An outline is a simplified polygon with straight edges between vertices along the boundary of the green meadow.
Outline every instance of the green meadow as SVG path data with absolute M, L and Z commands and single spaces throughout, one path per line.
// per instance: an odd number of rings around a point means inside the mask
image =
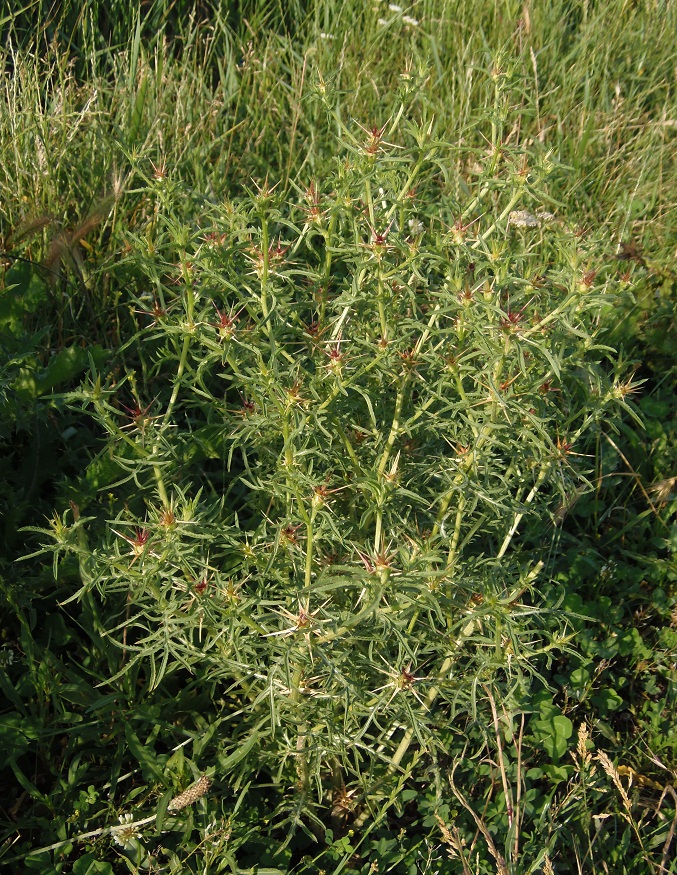
M 0 591 L 0 869 L 44 875 L 97 875 L 178 873 L 250 875 L 662 875 L 677 871 L 677 286 L 675 6 L 672 0 L 479 0 L 344 0 L 154 0 L 6 3 L 0 4 Z

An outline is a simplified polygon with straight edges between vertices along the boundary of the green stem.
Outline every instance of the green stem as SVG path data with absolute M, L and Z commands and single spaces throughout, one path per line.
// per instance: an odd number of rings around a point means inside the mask
M 186 298 L 186 313 L 189 324 L 192 325 L 194 320 L 195 296 L 192 280 L 188 271 L 185 259 L 182 262 L 182 273 L 185 286 Z
M 380 263 L 379 265 L 379 274 L 377 294 L 377 298 L 382 341 L 385 343 L 388 338 L 387 323 L 383 293 L 383 284 L 380 275 Z
M 441 303 L 438 302 L 435 306 L 429 318 L 428 323 L 414 347 L 414 357 L 419 355 L 423 346 L 427 341 L 431 331 L 436 323 L 438 314 L 441 308 Z
M 294 670 L 291 682 L 291 699 L 295 704 L 299 702 L 301 696 L 300 691 L 300 687 L 303 675 L 303 669 L 299 664 Z
M 486 182 L 480 191 L 471 202 L 464 210 L 461 215 L 461 220 L 463 220 L 472 213 L 473 213 L 480 204 L 488 192 L 490 187 L 489 182 Z
M 275 336 L 271 322 L 271 318 L 272 312 L 269 299 L 268 291 L 270 267 L 270 245 L 268 219 L 264 212 L 260 214 L 261 225 L 262 264 L 261 271 L 261 308 L 263 319 L 265 332 L 268 337 L 272 357 L 275 356 L 276 349 Z
M 392 423 L 387 441 L 377 469 L 379 476 L 383 475 L 386 467 L 393 447 L 398 436 L 400 424 L 400 419 L 404 398 L 404 393 L 410 377 L 404 377 L 402 384 L 398 391 L 396 398 L 395 410 Z
M 111 434 L 127 443 L 133 450 L 144 458 L 147 459 L 153 455 L 154 450 L 148 450 L 131 438 L 121 429 L 116 424 L 106 413 L 103 405 L 97 404 L 97 411 L 98 414 Z M 153 470 L 160 499 L 164 507 L 169 507 L 169 502 L 159 465 L 152 463 Z
M 373 201 L 370 182 L 368 178 L 365 181 L 365 197 L 368 209 L 370 220 L 371 225 L 373 230 L 376 231 L 375 224 L 374 210 Z
M 386 215 L 386 221 L 390 220 L 397 208 L 400 202 L 408 193 L 412 188 L 412 186 L 419 172 L 424 160 L 424 156 L 420 156 L 417 161 L 407 179 L 390 209 Z
M 306 544 L 305 567 L 305 576 L 304 581 L 306 590 L 310 587 L 312 580 L 313 542 L 314 534 L 314 525 L 315 511 L 312 509 L 310 518 L 307 522 L 306 527 Z
M 340 437 L 348 453 L 352 464 L 356 471 L 361 471 L 359 461 L 352 444 L 340 422 L 336 418 L 332 418 L 332 425 Z
M 499 144 L 499 132 L 496 120 L 499 112 L 499 103 L 500 89 L 496 80 L 494 90 L 494 104 L 491 125 L 492 132 L 491 136 L 492 150 L 493 155 L 492 160 L 491 175 L 495 174 L 497 160 L 497 156 Z
M 374 549 L 375 555 L 379 553 L 381 549 L 382 526 L 383 518 L 383 510 L 379 507 L 376 513 L 376 518 L 374 540 Z
M 479 248 L 486 239 L 493 234 L 497 227 L 501 225 L 509 215 L 522 196 L 522 189 L 518 188 L 513 194 L 508 204 L 493 224 L 484 232 L 477 239 L 472 245 L 473 250 Z
M 409 376 L 405 376 L 399 389 L 396 398 L 395 409 L 389 435 L 377 469 L 379 478 L 383 478 L 390 456 L 399 432 L 400 424 L 400 419 L 404 398 L 405 389 L 409 380 Z M 377 554 L 381 549 L 382 528 L 383 516 L 383 510 L 380 505 L 376 515 L 376 525 L 374 541 L 374 549 Z
M 397 771 L 415 736 L 414 728 L 410 727 L 405 733 L 396 751 L 390 761 L 384 777 L 380 779 L 365 793 L 365 797 L 370 794 L 390 776 Z M 429 691 L 423 707 L 427 712 L 430 708 L 439 694 L 439 686 L 433 686 Z M 438 683 L 446 676 L 453 664 L 453 656 L 449 656 L 445 660 L 438 674 Z M 361 815 L 354 822 L 353 827 L 356 831 L 364 824 L 369 816 L 369 812 L 366 807 Z M 459 638 L 457 645 L 461 642 Z
M 462 494 L 459 499 L 457 508 L 452 541 L 449 551 L 447 561 L 447 568 L 452 568 L 454 564 L 459 542 L 464 510 L 466 502 L 466 497 Z
M 191 335 L 187 333 L 184 339 L 178 367 L 171 396 L 162 421 L 162 429 L 168 425 L 181 387 L 181 381 L 186 367 L 190 345 Z M 170 504 L 159 465 L 153 463 L 153 470 L 160 499 L 164 507 L 168 508 Z M 194 296 L 191 289 L 188 296 L 187 313 L 190 325 L 192 325 L 192 316 L 194 308 Z M 153 445 L 153 456 L 158 446 L 158 440 Z
M 336 215 L 332 214 L 330 219 L 329 228 L 325 236 L 325 258 L 323 278 L 324 289 L 321 302 L 318 322 L 321 327 L 324 324 L 328 292 L 331 274 L 332 255 L 331 248 L 331 242 L 335 234 L 336 222 Z
M 190 334 L 187 333 L 184 339 L 181 354 L 172 392 L 162 423 L 163 428 L 168 425 L 169 421 L 179 394 L 181 380 L 186 366 L 190 344 Z
M 381 331 L 381 336 L 384 343 L 387 339 L 387 322 L 384 301 L 384 286 L 380 253 L 376 253 L 377 261 L 377 301 Z M 374 234 L 376 234 L 376 227 L 373 200 L 369 178 L 365 182 L 365 197 L 368 209 L 371 224 Z
M 348 387 L 357 381 L 375 367 L 381 363 L 382 356 L 378 352 L 366 366 L 361 369 L 354 372 L 339 383 L 336 383 L 329 394 L 316 410 L 323 411 Z
M 524 511 L 516 514 L 512 525 L 504 540 L 502 545 L 497 555 L 497 559 L 501 559 L 505 554 L 518 527 L 525 513 Z M 528 505 L 533 501 L 537 493 L 544 481 L 551 466 L 550 461 L 541 467 L 536 481 L 524 503 Z
M 450 503 L 458 487 L 462 484 L 467 472 L 471 467 L 480 444 L 479 440 L 475 451 L 468 451 L 467 455 L 463 460 L 460 466 L 461 469 L 452 482 L 452 485 L 443 496 L 440 505 L 433 528 L 431 535 L 431 539 L 435 539 L 438 535 Z
M 170 503 L 161 472 L 160 466 L 154 463 L 153 466 L 153 470 L 159 497 L 162 505 L 165 509 L 169 509 Z
M 283 413 L 283 437 L 285 458 L 285 462 L 288 472 L 291 472 L 294 462 L 294 458 L 293 447 L 290 438 L 290 424 L 289 420 L 290 414 L 290 409 L 288 406 Z
M 452 498 L 457 489 L 462 483 L 474 460 L 480 456 L 483 446 L 490 434 L 490 430 L 486 427 L 480 431 L 473 450 L 468 452 L 461 465 L 461 469 L 454 479 L 451 487 L 443 496 L 432 532 L 432 538 L 437 537 Z M 462 520 L 462 512 L 467 500 L 465 496 L 460 496 L 455 521 L 455 527 L 447 563 L 448 567 L 454 562 L 460 536 L 460 527 Z M 492 402 L 490 424 L 494 423 L 498 414 L 499 406 L 495 398 Z M 494 373 L 494 381 L 497 382 L 500 377 L 503 365 L 503 356 L 497 363 Z M 467 401 L 458 373 L 456 371 L 456 381 L 458 390 L 462 400 Z
M 106 414 L 105 409 L 102 404 L 98 403 L 94 405 L 97 413 L 110 433 L 130 446 L 137 453 L 143 457 L 148 458 L 152 452 L 136 442 L 127 434 Z
M 529 338 L 533 333 L 541 332 L 545 326 L 559 317 L 561 313 L 568 309 L 572 302 L 580 297 L 580 293 L 575 290 L 563 300 L 561 304 L 544 317 L 535 325 L 531 328 L 521 332 L 521 337 L 525 339 Z
M 470 409 L 470 405 L 467 398 L 458 369 L 456 367 L 454 372 L 456 387 L 460 397 L 464 404 L 464 407 Z
M 268 322 L 269 309 L 268 311 L 267 289 L 269 269 L 269 234 L 267 216 L 261 213 L 262 264 L 261 283 L 261 307 L 264 320 L 266 324 L 266 331 L 270 335 L 270 326 Z
M 301 722 L 298 727 L 298 733 L 296 741 L 297 771 L 299 782 L 300 793 L 304 794 L 308 791 L 309 781 L 308 759 L 306 751 L 306 733 L 307 727 L 305 722 Z M 292 676 L 291 685 L 291 700 L 296 706 L 300 702 L 301 694 L 301 683 L 303 676 L 303 670 L 301 666 L 297 665 Z

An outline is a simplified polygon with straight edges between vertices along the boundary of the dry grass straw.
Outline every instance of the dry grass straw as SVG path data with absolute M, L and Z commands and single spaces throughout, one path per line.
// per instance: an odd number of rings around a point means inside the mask
M 484 820 L 476 813 L 456 784 L 454 780 L 454 774 L 457 763 L 448 775 L 451 788 L 454 795 L 463 808 L 470 814 L 475 823 L 478 830 L 481 834 L 491 855 L 495 859 L 497 875 L 509 875 L 509 870 L 504 857 L 497 848 Z

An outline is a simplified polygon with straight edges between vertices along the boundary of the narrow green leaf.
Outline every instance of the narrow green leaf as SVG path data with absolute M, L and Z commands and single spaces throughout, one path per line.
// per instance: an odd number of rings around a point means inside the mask
M 155 824 L 157 832 L 162 832 L 163 824 L 168 806 L 174 794 L 174 790 L 170 789 L 164 793 L 160 799 L 156 809 L 156 819 Z
M 145 772 L 151 775 L 157 780 L 167 786 L 167 781 L 155 760 L 150 750 L 143 745 L 129 723 L 125 723 L 125 737 L 130 751 Z
M 241 760 L 245 758 L 259 738 L 261 734 L 255 731 L 228 756 L 219 760 L 220 769 L 225 773 L 231 771 L 234 766 L 238 764 Z

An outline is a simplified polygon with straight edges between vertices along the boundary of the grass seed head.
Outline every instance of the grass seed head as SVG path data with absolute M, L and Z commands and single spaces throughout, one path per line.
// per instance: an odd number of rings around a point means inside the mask
M 167 809 L 169 811 L 178 811 L 183 809 L 197 801 L 207 794 L 213 782 L 207 775 L 203 775 L 192 787 L 175 797 L 170 801 Z

